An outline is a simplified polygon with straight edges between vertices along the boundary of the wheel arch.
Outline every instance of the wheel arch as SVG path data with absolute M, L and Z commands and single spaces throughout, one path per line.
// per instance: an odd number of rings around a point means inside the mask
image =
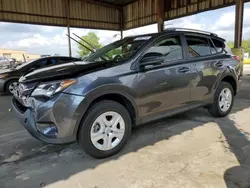
M 235 78 L 231 75 L 227 75 L 225 76 L 221 79 L 221 83 L 223 80 L 223 82 L 227 82 L 228 83 L 233 87 L 234 91 L 234 95 L 238 94 L 237 93 L 237 82 Z
M 139 123 L 139 114 L 138 109 L 136 103 L 134 99 L 135 96 L 130 92 L 132 91 L 128 91 L 127 88 L 119 87 L 119 89 L 117 88 L 112 88 L 114 89 L 109 88 L 103 89 L 105 88 L 99 88 L 87 95 L 80 106 L 79 105 L 78 110 L 77 110 L 79 114 L 78 118 L 74 132 L 76 135 L 77 141 L 78 139 L 78 133 L 80 129 L 82 123 L 85 117 L 86 113 L 90 108 L 92 105 L 100 101 L 105 100 L 110 100 L 115 101 L 119 103 L 125 107 L 128 111 L 130 115 L 132 122 L 132 126 L 134 126 Z

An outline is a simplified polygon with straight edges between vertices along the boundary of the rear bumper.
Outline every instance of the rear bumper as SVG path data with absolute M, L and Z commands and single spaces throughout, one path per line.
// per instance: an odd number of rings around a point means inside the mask
M 40 103 L 33 99 L 31 100 L 34 106 L 30 107 L 25 107 L 13 97 L 12 100 L 12 110 L 15 115 L 27 131 L 35 138 L 47 143 L 58 144 L 63 144 L 72 142 L 76 141 L 76 135 L 74 130 L 76 126 L 76 118 L 80 118 L 82 117 L 77 117 L 76 112 L 78 105 L 83 99 L 83 97 L 70 95 L 66 94 L 61 94 L 53 100 L 50 100 L 44 103 Z M 57 127 L 57 134 L 53 136 L 47 135 L 40 131 L 39 125 L 49 125 L 52 124 Z M 72 105 L 72 100 L 74 101 Z M 62 105 L 65 107 L 63 109 Z

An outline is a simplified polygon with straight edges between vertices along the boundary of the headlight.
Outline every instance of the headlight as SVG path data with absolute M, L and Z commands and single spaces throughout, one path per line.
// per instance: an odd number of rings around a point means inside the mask
M 55 94 L 61 91 L 75 83 L 76 83 L 76 80 L 72 79 L 68 79 L 70 80 L 66 80 L 55 82 L 43 83 L 37 86 L 35 90 L 32 92 L 31 96 L 40 96 L 51 97 Z
M 0 79 L 3 78 L 7 77 L 9 75 L 7 74 L 0 74 Z

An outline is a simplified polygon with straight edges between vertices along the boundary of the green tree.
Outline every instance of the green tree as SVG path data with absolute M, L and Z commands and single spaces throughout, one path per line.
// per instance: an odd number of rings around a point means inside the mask
M 250 39 L 246 40 L 244 40 L 243 39 L 242 44 L 243 49 L 244 47 L 245 53 L 250 53 Z
M 245 53 L 249 53 L 250 55 L 250 39 L 246 40 L 243 40 L 242 43 L 242 48 L 244 49 Z M 230 48 L 233 48 L 234 46 L 234 42 L 230 41 L 227 43 Z
M 100 39 L 94 32 L 90 32 L 86 35 L 81 37 L 85 40 L 91 44 L 96 48 L 98 49 L 102 47 L 102 45 L 99 41 Z M 78 43 L 78 47 L 79 51 L 77 53 L 82 57 L 83 57 L 87 56 L 92 52 L 90 51 L 84 47 L 79 44 Z M 79 40 L 79 42 L 87 46 L 91 49 L 93 48 L 91 47 L 82 40 Z
M 231 41 L 230 41 L 226 44 L 230 47 L 228 48 L 233 48 L 234 47 L 234 43 Z

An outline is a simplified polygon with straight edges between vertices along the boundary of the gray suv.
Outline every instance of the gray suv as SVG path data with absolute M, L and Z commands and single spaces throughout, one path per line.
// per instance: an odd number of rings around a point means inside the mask
M 93 53 L 83 62 L 72 62 L 33 71 L 21 77 L 19 88 L 12 100 L 13 110 L 24 126 L 34 137 L 47 143 L 61 144 L 78 141 L 89 155 L 99 158 L 107 157 L 118 153 L 129 139 L 132 128 L 141 124 L 186 111 L 198 107 L 206 107 L 213 117 L 225 117 L 231 110 L 238 87 L 238 83 L 241 66 L 240 62 L 231 53 L 225 44 L 225 40 L 212 33 L 207 32 L 173 28 L 165 30 L 163 33 L 159 33 L 128 37 L 110 44 Z

